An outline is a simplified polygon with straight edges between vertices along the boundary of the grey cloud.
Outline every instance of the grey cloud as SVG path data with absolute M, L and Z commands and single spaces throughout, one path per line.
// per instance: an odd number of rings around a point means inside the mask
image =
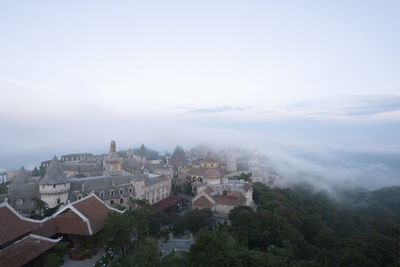
M 359 98 L 355 97 L 352 101 L 356 104 L 354 108 L 347 113 L 347 115 L 370 115 L 385 112 L 400 110 L 400 96 L 376 95 L 376 96 L 359 97 Z
M 246 106 L 242 107 L 238 106 L 217 106 L 215 107 L 204 108 L 194 107 L 195 108 L 187 107 L 176 107 L 176 109 L 179 109 L 184 110 L 189 113 L 198 113 L 205 114 L 218 113 L 230 111 L 243 111 L 248 110 L 253 108 L 253 106 Z

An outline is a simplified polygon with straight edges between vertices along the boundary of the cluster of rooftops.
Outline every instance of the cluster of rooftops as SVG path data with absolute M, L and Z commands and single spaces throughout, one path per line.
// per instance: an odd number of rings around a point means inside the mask
M 109 212 L 123 213 L 123 212 L 108 206 L 93 193 L 88 196 L 65 206 L 51 216 L 41 220 L 30 219 L 22 216 L 16 211 L 6 202 L 0 204 L 0 220 L 2 227 L 0 227 L 0 266 L 20 266 L 30 261 L 54 246 L 61 240 L 63 235 L 92 236 L 102 230 Z

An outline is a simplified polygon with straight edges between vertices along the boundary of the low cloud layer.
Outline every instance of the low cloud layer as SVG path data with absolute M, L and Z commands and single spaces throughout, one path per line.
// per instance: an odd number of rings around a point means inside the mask
M 0 168 L 15 169 L 23 165 L 30 168 L 56 155 L 79 152 L 106 153 L 111 139 L 116 140 L 118 149 L 125 149 L 138 146 L 142 143 L 161 152 L 172 151 L 178 143 L 188 149 L 200 143 L 219 148 L 231 146 L 249 150 L 258 149 L 267 159 L 269 163 L 283 178 L 283 184 L 290 184 L 303 181 L 309 181 L 320 188 L 325 189 L 338 182 L 362 186 L 369 189 L 375 189 L 380 187 L 400 184 L 400 146 L 396 134 L 398 126 L 390 124 L 360 125 L 315 124 L 302 121 L 291 121 L 279 123 L 233 124 L 222 121 L 210 123 L 206 120 L 201 121 L 179 120 L 166 117 L 162 119 L 147 117 L 117 117 L 101 113 L 96 116 L 92 114 L 82 114 L 80 118 L 46 119 L 35 119 L 28 122 L 5 117 L 1 119 L 4 137 L 0 141 L 2 149 L 0 153 Z

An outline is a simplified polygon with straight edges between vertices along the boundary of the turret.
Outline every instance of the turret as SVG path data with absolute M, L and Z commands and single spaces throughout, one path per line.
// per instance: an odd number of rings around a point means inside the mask
M 41 200 L 45 201 L 49 206 L 51 208 L 56 206 L 62 203 L 67 204 L 68 196 L 70 188 L 70 183 L 67 177 L 64 172 L 62 167 L 59 161 L 56 156 L 54 156 L 47 171 L 45 175 L 39 182 L 39 189 Z

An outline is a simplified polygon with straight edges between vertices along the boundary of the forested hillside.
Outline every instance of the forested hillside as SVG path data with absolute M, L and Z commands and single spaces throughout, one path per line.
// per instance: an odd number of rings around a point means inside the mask
M 366 203 L 354 205 L 348 203 L 356 203 L 356 195 L 340 202 L 334 200 L 324 193 L 315 193 L 303 185 L 290 189 L 271 189 L 261 183 L 255 183 L 254 191 L 255 208 L 245 207 L 237 207 L 230 212 L 229 221 L 216 223 L 211 219 L 211 212 L 201 211 L 193 211 L 184 216 L 170 214 L 169 216 L 149 212 L 147 217 L 140 220 L 140 229 L 149 229 L 142 235 L 157 239 L 160 235 L 160 225 L 169 225 L 174 233 L 190 230 L 196 234 L 196 241 L 187 254 L 183 252 L 172 254 L 162 259 L 160 265 L 155 246 L 142 247 L 138 242 L 134 250 L 113 263 L 114 266 L 122 266 L 127 263 L 137 266 L 377 266 L 400 266 L 399 253 L 398 195 L 399 188 L 387 188 L 373 192 L 364 192 L 361 196 Z M 132 255 L 143 250 L 145 255 L 153 255 L 139 265 Z M 130 218 L 135 220 L 136 215 Z

